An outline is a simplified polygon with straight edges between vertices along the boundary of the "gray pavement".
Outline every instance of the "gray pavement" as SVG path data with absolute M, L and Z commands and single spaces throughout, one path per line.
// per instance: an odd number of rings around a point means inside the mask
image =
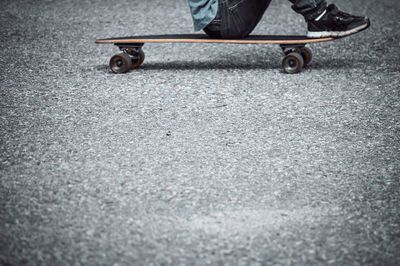
M 340 265 L 400 265 L 400 56 L 399 1 L 334 0 L 341 8 L 350 12 L 369 15 L 373 24 L 370 31 L 332 43 L 313 45 L 314 64 L 299 75 L 285 75 L 280 68 L 281 51 L 275 46 L 249 45 L 156 44 L 144 46 L 147 57 L 142 69 L 123 75 L 111 74 L 107 66 L 109 58 L 118 51 L 115 47 L 93 44 L 96 38 L 142 34 L 192 33 L 192 23 L 185 0 L 107 1 L 1 0 L 0 16 L 0 265 Z M 301 17 L 292 12 L 288 1 L 274 1 L 255 34 L 289 34 L 305 32 L 305 24 Z

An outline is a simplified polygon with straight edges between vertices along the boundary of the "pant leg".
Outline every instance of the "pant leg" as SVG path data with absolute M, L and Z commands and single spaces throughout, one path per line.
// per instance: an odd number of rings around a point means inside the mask
M 221 8 L 222 10 L 221 0 L 220 0 L 217 14 L 214 20 L 202 30 L 210 37 L 215 38 L 221 38 L 221 29 L 222 23 Z
M 229 0 L 226 12 L 228 13 L 226 21 L 226 28 L 223 27 L 221 33 L 226 38 L 240 38 L 248 36 L 255 28 L 261 20 L 271 1 L 272 0 Z
M 216 19 L 203 30 L 212 37 L 219 38 L 242 38 L 248 36 L 252 32 L 259 22 L 272 0 L 220 0 L 218 13 Z
M 292 9 L 296 12 L 302 14 L 305 18 L 307 20 L 312 20 L 316 18 L 321 14 L 323 13 L 327 6 L 327 4 L 325 0 L 289 0 L 292 4 L 293 2 Z

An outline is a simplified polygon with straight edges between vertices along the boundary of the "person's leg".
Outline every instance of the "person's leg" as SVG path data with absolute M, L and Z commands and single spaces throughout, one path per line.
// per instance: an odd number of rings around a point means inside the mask
M 292 9 L 304 16 L 308 24 L 308 31 L 307 36 L 312 38 L 331 37 L 341 37 L 350 35 L 367 29 L 370 25 L 369 17 L 363 17 L 351 15 L 341 11 L 333 4 L 327 6 L 326 0 L 288 0 L 293 3 Z M 251 33 L 261 19 L 264 13 L 272 0 L 220 0 L 217 18 L 203 30 L 212 37 L 219 38 L 240 38 L 245 37 Z
M 325 0 L 289 0 L 292 4 L 293 2 L 292 8 L 296 13 L 302 14 L 307 21 L 312 20 L 316 18 L 322 14 L 326 9 L 327 8 L 327 4 Z
M 252 32 L 259 22 L 272 0 L 220 0 L 219 5 L 219 10 L 216 19 L 205 28 L 204 30 L 209 36 L 217 38 L 242 38 L 248 36 Z
M 222 20 L 221 13 L 222 5 L 221 1 L 223 0 L 220 0 L 217 14 L 214 20 L 202 30 L 210 37 L 215 38 L 221 38 L 221 32 Z
M 225 13 L 226 19 L 222 20 L 223 24 L 222 23 L 223 27 L 221 31 L 222 37 L 227 38 L 242 38 L 248 36 L 255 28 L 262 18 L 271 1 L 272 0 L 229 0 L 227 5 L 225 9 Z

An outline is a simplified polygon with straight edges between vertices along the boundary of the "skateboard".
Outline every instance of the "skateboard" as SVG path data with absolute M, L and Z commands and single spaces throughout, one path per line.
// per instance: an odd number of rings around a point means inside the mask
M 321 38 L 309 38 L 305 36 L 295 35 L 251 35 L 245 38 L 237 39 L 219 39 L 211 38 L 203 34 L 183 34 L 181 35 L 153 35 L 99 39 L 95 40 L 97 44 L 113 44 L 117 46 L 121 52 L 113 56 L 110 60 L 109 64 L 110 68 L 113 73 L 125 73 L 132 69 L 137 69 L 141 66 L 145 59 L 145 54 L 142 48 L 145 43 L 208 43 L 231 44 L 275 44 L 280 46 L 284 54 L 282 65 L 283 71 L 290 74 L 300 73 L 305 66 L 309 65 L 312 59 L 312 52 L 306 45 L 312 43 L 319 43 L 333 41 L 336 39 L 331 37 Z

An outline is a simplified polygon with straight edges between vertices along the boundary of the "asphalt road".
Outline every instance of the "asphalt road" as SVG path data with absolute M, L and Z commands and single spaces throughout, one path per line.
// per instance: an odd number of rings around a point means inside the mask
M 0 16 L 0 265 L 324 265 L 400 265 L 400 51 L 399 0 L 365 1 L 335 1 L 343 10 L 370 16 L 373 25 L 367 32 L 331 43 L 313 45 L 314 63 L 299 75 L 284 75 L 279 66 L 281 52 L 277 46 L 198 44 L 154 44 L 144 46 L 147 57 L 142 69 L 123 75 L 112 74 L 108 69 L 108 60 L 118 50 L 110 45 L 94 45 L 95 38 L 144 34 L 192 33 L 192 22 L 185 0 L 107 1 L 1 0 Z M 274 1 L 255 34 L 292 34 L 305 32 L 305 24 L 302 18 L 291 11 L 289 1 Z

